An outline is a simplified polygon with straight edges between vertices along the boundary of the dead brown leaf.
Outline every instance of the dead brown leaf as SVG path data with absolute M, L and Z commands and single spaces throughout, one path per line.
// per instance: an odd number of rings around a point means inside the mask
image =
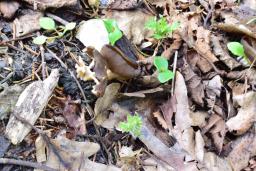
M 152 15 L 145 13 L 140 10 L 136 10 L 134 11 L 112 11 L 107 13 L 106 16 L 108 18 L 112 18 L 116 20 L 120 29 L 121 29 L 129 40 L 135 44 L 139 44 L 141 43 L 143 39 L 148 38 L 152 35 L 149 30 L 145 29 L 143 29 L 146 21 L 150 19 L 152 16 Z
M 110 1 L 110 4 L 108 4 L 108 8 L 112 9 L 125 10 L 132 9 L 136 9 L 140 5 L 142 0 L 128 0 L 130 1 L 124 0 L 113 0 L 115 1 Z
M 19 9 L 20 5 L 17 1 L 9 0 L 7 1 L 1 1 L 0 4 L 0 13 L 2 13 L 3 17 L 8 19 L 12 18 L 18 9 Z
M 94 111 L 96 116 L 95 121 L 99 126 L 104 121 L 107 119 L 108 115 L 108 110 L 111 106 L 113 102 L 115 99 L 120 87 L 120 84 L 118 83 L 113 83 L 107 86 L 104 94 L 103 97 L 99 97 L 96 102 L 95 105 Z
M 164 119 L 167 125 L 167 128 L 171 130 L 172 128 L 173 130 L 172 118 L 174 113 L 177 111 L 176 106 L 177 102 L 175 97 L 173 96 L 170 98 L 164 103 L 160 106 L 160 108 L 163 114 Z
M 221 39 L 223 39 L 223 37 L 215 36 L 216 35 L 211 35 L 211 42 L 213 46 L 213 51 L 216 56 L 227 66 L 232 70 L 237 67 L 241 66 L 241 64 L 235 60 L 235 59 L 228 54 L 226 46 L 225 48 L 223 47 L 227 45 L 225 43 L 221 43 Z
M 23 36 L 27 34 L 31 33 L 40 29 L 39 21 L 40 17 L 42 17 L 43 16 L 41 12 L 37 12 L 30 10 L 26 10 L 26 14 L 21 16 L 20 17 L 15 19 L 13 23 L 15 28 L 16 32 L 15 36 L 18 37 Z
M 77 4 L 77 0 L 36 0 L 38 1 L 32 0 L 22 0 L 30 4 L 36 8 L 38 8 L 42 10 L 46 9 L 47 8 L 58 8 L 66 6 L 70 6 L 75 5 Z
M 88 157 L 96 153 L 100 148 L 100 147 L 97 143 L 87 142 L 81 142 L 73 141 L 61 136 L 59 136 L 55 139 L 50 140 L 53 144 L 58 150 L 57 153 L 55 150 L 55 152 L 48 148 L 45 143 L 41 143 L 42 139 L 37 140 L 37 157 L 44 160 L 46 163 L 46 165 L 55 169 L 62 171 L 66 171 L 68 169 L 73 170 L 88 171 L 86 170 L 108 171 L 120 171 L 122 170 L 118 168 L 110 165 L 106 165 L 94 162 L 88 159 Z M 55 154 L 58 153 L 61 157 L 63 161 L 60 161 L 58 156 Z M 47 150 L 47 154 L 45 154 L 45 150 L 46 148 Z M 40 149 L 44 149 L 44 150 L 38 150 Z
M 164 118 L 160 112 L 161 111 L 155 111 L 157 112 L 153 112 L 153 116 L 157 119 L 158 122 L 162 127 L 163 128 L 166 130 L 169 128 Z
M 233 97 L 234 101 L 234 103 L 240 106 L 237 115 L 229 119 L 226 123 L 227 127 L 228 127 L 229 131 L 234 131 L 239 135 L 240 135 L 246 132 L 252 125 L 256 120 L 256 115 L 255 117 L 256 109 L 256 93 L 254 92 L 246 92 L 248 93 L 244 94 Z
M 198 105 L 203 106 L 203 99 L 205 96 L 204 89 L 204 85 L 202 83 L 202 79 L 193 71 L 188 63 L 184 60 L 184 63 L 182 69 L 181 67 L 181 72 L 183 75 L 185 79 L 187 85 L 188 91 L 191 95 L 193 101 L 198 104 Z
M 232 145 L 233 149 L 232 150 L 229 154 L 227 158 L 231 165 L 233 170 L 235 171 L 239 171 L 246 167 L 247 166 L 250 159 L 252 157 L 256 155 L 256 141 L 255 134 L 253 133 L 249 133 L 241 137 L 234 141 L 233 141 Z
M 87 130 L 86 132 L 85 121 L 84 114 L 85 112 L 83 108 L 81 112 L 78 105 L 80 104 L 75 104 L 74 101 L 73 103 L 70 96 L 68 96 L 65 102 L 65 105 L 63 110 L 63 114 L 67 121 L 70 127 L 74 128 L 76 133 L 80 135 L 82 135 L 86 134 Z

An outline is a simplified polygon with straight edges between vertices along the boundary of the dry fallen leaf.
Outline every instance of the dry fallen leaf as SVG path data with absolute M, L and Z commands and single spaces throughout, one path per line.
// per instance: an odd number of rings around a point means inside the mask
M 84 141 L 86 142 L 81 142 L 73 141 L 61 136 L 59 136 L 55 139 L 51 139 L 51 143 L 55 146 L 58 151 L 52 151 L 54 150 L 48 148 L 45 143 L 40 142 L 43 141 L 41 138 L 36 141 L 37 153 L 37 158 L 41 158 L 41 161 L 46 159 L 45 164 L 50 167 L 51 167 L 60 171 L 72 170 L 89 171 L 87 170 L 94 171 L 120 171 L 122 170 L 118 168 L 110 165 L 106 165 L 99 163 L 94 162 L 88 159 L 88 157 L 96 153 L 100 148 L 100 146 L 96 143 L 90 142 Z M 58 153 L 60 157 L 61 157 L 63 161 L 59 161 L 59 157 L 55 154 Z M 45 154 L 45 149 L 47 149 L 47 154 Z M 64 166 L 64 162 L 65 164 L 67 166 Z
M 20 4 L 16 1 L 10 0 L 8 1 L 1 1 L 0 4 L 0 13 L 2 13 L 3 17 L 8 19 L 12 18 L 20 6 Z
M 173 129 L 172 118 L 174 113 L 177 111 L 176 106 L 177 101 L 176 100 L 175 96 L 172 96 L 172 97 L 160 106 L 160 108 L 163 114 L 164 119 L 167 125 L 167 127 L 169 130 Z
M 39 20 L 43 15 L 41 12 L 38 12 L 30 10 L 26 10 L 26 14 L 21 16 L 20 17 L 15 19 L 13 23 L 16 30 L 16 35 L 14 36 L 18 37 L 23 36 L 27 34 L 31 33 L 40 29 Z
M 111 106 L 115 99 L 120 87 L 120 84 L 118 83 L 113 83 L 107 86 L 104 94 L 103 97 L 99 97 L 96 102 L 95 105 L 94 111 L 96 116 L 95 121 L 98 125 L 102 124 L 107 118 L 109 113 L 108 110 Z
M 233 97 L 234 101 L 237 105 L 241 106 L 238 110 L 238 111 L 237 115 L 229 119 L 226 123 L 227 127 L 228 127 L 229 131 L 235 131 L 236 134 L 240 135 L 246 132 L 253 124 L 256 120 L 256 114 L 255 116 L 256 110 L 256 93 L 251 91 L 244 94 Z
M 106 16 L 108 18 L 112 18 L 116 20 L 120 29 L 121 29 L 129 40 L 135 44 L 140 44 L 142 40 L 151 36 L 152 34 L 151 32 L 146 29 L 141 29 L 144 28 L 145 22 L 149 20 L 152 16 L 139 10 L 135 10 L 133 11 L 112 11 L 107 13 Z
M 227 158 L 231 165 L 233 170 L 235 171 L 239 171 L 246 167 L 248 164 L 250 158 L 256 155 L 256 138 L 254 133 L 249 133 L 245 135 L 232 142 L 232 146 L 233 148 L 231 152 L 229 154 Z
M 19 96 L 23 90 L 24 90 L 25 86 L 23 86 L 15 84 L 15 85 L 9 87 L 5 87 L 3 91 L 0 94 L 0 120 L 1 120 L 7 116 L 7 114 L 11 113 L 13 110 L 17 101 Z
M 55 1 L 51 0 L 36 0 L 38 1 L 32 0 L 22 0 L 32 5 L 36 8 L 38 7 L 39 9 L 43 10 L 47 8 L 58 8 L 66 6 L 70 6 L 75 5 L 77 4 L 77 0 L 53 0 Z

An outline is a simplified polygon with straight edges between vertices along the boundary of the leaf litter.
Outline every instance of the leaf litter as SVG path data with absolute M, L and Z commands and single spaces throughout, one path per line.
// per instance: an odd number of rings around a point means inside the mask
M 256 67 L 256 42 L 255 38 L 256 26 L 255 2 L 247 0 L 239 2 L 233 0 L 191 1 L 184 0 L 170 1 L 157 0 L 141 1 L 126 1 L 122 0 L 104 1 L 75 1 L 32 1 L 28 0 L 18 1 L 0 1 L 0 60 L 3 64 L 0 68 L 0 170 L 77 170 L 146 171 L 184 171 L 188 170 L 229 171 L 255 170 L 256 143 L 255 139 L 256 105 Z M 35 38 L 45 37 L 43 43 L 36 43 Z

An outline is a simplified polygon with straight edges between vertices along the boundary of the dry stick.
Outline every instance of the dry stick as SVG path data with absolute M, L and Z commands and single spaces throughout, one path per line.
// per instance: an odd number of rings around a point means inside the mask
M 6 158 L 0 158 L 0 164 L 11 164 L 23 166 L 34 168 L 47 171 L 59 171 L 57 170 L 52 168 L 45 165 L 41 163 L 32 162 L 28 161 L 18 160 Z
M 27 124 L 29 126 L 41 136 L 50 150 L 56 155 L 59 160 L 63 165 L 66 169 L 71 169 L 70 164 L 63 160 L 63 159 L 58 152 L 58 151 L 54 144 L 52 144 L 49 138 L 44 132 L 37 128 L 25 119 L 21 117 L 15 113 L 13 111 L 12 115 L 16 117 L 16 119 L 23 123 Z
M 46 64 L 45 59 L 45 55 L 43 45 L 40 45 L 40 49 L 41 59 L 42 69 L 41 73 L 42 73 L 43 80 L 45 80 L 46 76 L 46 74 L 45 70 L 46 72 L 45 68 Z M 37 36 L 40 36 L 40 34 L 41 33 L 37 32 Z
M 176 73 L 175 75 L 176 71 L 177 63 L 178 51 L 175 51 L 174 62 L 173 70 L 174 78 L 175 78 L 175 77 Z M 173 96 L 174 94 L 174 87 L 175 79 L 172 81 L 171 95 Z
M 26 36 L 17 38 L 4 41 L 0 42 L 0 45 L 3 45 L 10 42 L 17 41 L 29 38 L 35 36 L 33 35 L 28 35 Z
M 55 15 L 50 13 L 46 13 L 46 16 L 50 17 L 62 24 L 65 25 L 69 23 L 69 22 Z

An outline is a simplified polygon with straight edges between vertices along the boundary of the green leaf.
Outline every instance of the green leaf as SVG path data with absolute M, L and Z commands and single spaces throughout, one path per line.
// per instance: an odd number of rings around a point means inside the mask
M 33 39 L 33 43 L 38 45 L 42 45 L 43 44 L 46 42 L 47 38 L 48 37 L 42 35 L 40 36 L 39 36 Z
M 39 20 L 40 27 L 47 30 L 54 30 L 55 28 L 55 23 L 53 19 L 48 17 L 41 17 Z
M 170 28 L 171 28 L 171 32 L 175 31 L 176 30 L 180 27 L 180 22 L 178 21 L 174 21 L 176 22 L 173 22 Z
M 136 114 L 133 116 L 129 114 L 127 117 L 127 121 L 125 122 L 120 122 L 118 127 L 124 132 L 128 132 L 135 136 L 140 136 L 141 133 L 142 121 L 141 117 L 137 114 Z
M 65 25 L 65 29 L 66 31 L 71 30 L 73 30 L 75 28 L 76 24 L 75 22 L 71 22 Z
M 156 29 L 157 25 L 156 17 L 152 17 L 152 18 L 148 20 L 145 24 L 145 28 L 147 29 L 154 30 Z
M 232 54 L 237 55 L 235 56 L 240 56 L 245 57 L 244 48 L 242 44 L 238 42 L 229 42 L 227 45 L 227 46 L 230 52 L 231 50 Z
M 103 20 L 104 22 L 104 24 L 107 30 L 110 43 L 112 44 L 110 45 L 114 45 L 116 41 L 120 39 L 122 37 L 122 33 L 118 26 L 116 21 L 112 19 L 107 19 Z
M 155 56 L 154 59 L 154 64 L 158 71 L 158 72 L 162 72 L 168 70 L 168 63 L 167 59 L 161 56 Z
M 164 83 L 168 81 L 169 81 L 169 80 L 174 78 L 174 75 L 172 71 L 168 70 L 167 70 L 163 72 L 159 72 L 158 76 L 158 80 L 162 83 Z

